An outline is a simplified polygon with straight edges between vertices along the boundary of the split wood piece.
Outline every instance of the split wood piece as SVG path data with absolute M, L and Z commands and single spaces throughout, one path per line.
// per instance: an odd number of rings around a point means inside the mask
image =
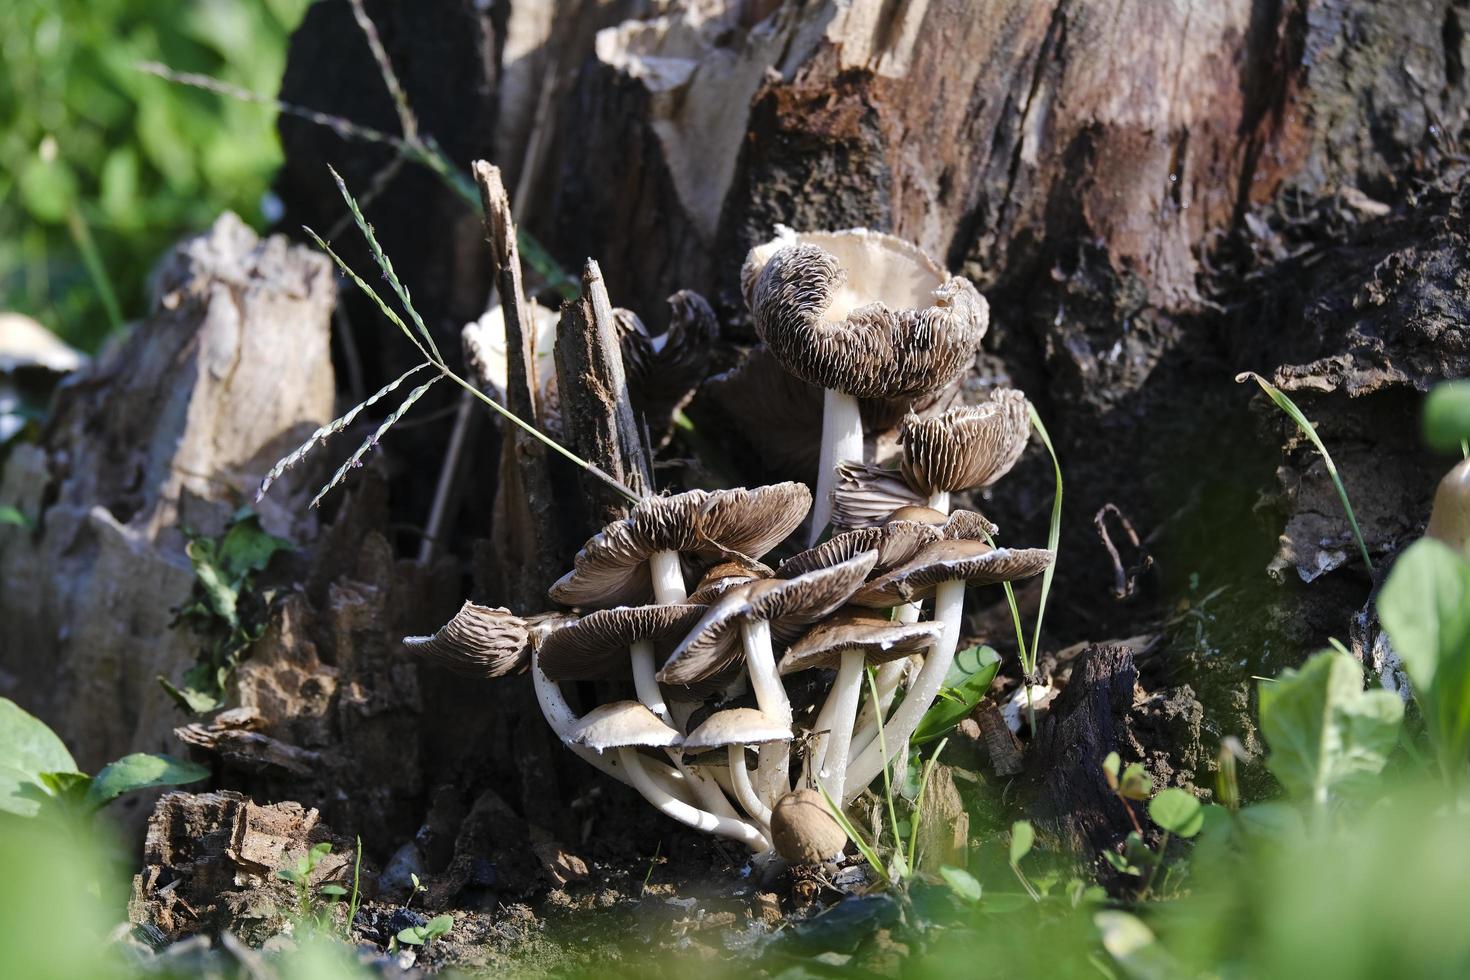
M 582 297 L 563 304 L 557 330 L 555 358 L 563 426 L 574 451 L 638 494 L 649 495 L 653 485 L 650 460 L 639 431 L 627 385 L 618 330 L 598 264 L 589 258 L 582 275 Z M 587 479 L 584 484 L 588 499 L 593 502 L 593 523 L 605 523 L 625 517 L 632 503 L 600 481 Z
M 979 728 L 983 745 L 995 774 L 1000 777 L 1009 777 L 1021 773 L 1024 768 L 1024 761 L 1018 739 L 1005 722 L 998 705 L 992 700 L 984 699 L 974 714 Z

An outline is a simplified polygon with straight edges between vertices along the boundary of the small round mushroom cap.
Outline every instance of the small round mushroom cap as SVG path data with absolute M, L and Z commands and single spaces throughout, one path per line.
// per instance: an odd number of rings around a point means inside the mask
M 967 279 L 951 277 L 919 248 L 893 237 L 861 229 L 796 235 L 770 255 L 756 277 L 749 297 L 754 329 L 787 370 L 810 383 L 863 398 L 918 397 L 949 385 L 970 367 L 988 324 L 988 304 Z M 748 257 L 743 276 L 760 264 L 761 246 Z
M 734 745 L 754 745 L 789 740 L 792 736 L 791 729 L 776 722 L 763 712 L 754 708 L 732 708 L 715 712 L 683 739 L 682 748 L 687 754 Z
M 667 651 L 703 616 L 706 607 L 690 604 L 621 607 L 593 612 L 551 634 L 538 649 L 540 666 L 548 678 L 556 682 L 597 679 L 627 670 L 630 644 L 647 640 Z
M 881 574 L 912 559 L 922 547 L 940 538 L 940 528 L 924 523 L 905 521 L 891 521 L 882 527 L 856 529 L 837 534 L 820 544 L 782 562 L 775 575 L 780 578 L 792 578 L 820 568 L 830 567 L 866 551 L 876 551 L 878 556 L 870 574 Z
M 940 541 L 925 547 L 914 560 L 870 582 L 851 598 L 852 604 L 873 608 L 888 608 L 899 604 L 918 601 L 932 596 L 938 585 L 946 581 L 963 580 L 969 585 L 982 585 L 1022 579 L 1039 573 L 1054 561 L 1055 553 L 1046 549 L 992 548 L 984 542 L 960 539 Z
M 990 400 L 980 404 L 959 406 L 934 417 L 925 419 L 913 414 L 906 416 L 900 427 L 900 439 L 903 445 L 901 470 L 909 485 L 926 496 L 941 492 L 957 492 L 991 485 L 1012 468 L 1024 450 L 1030 433 L 1029 405 L 1023 393 L 1013 389 L 1001 389 L 992 393 Z
M 860 587 L 876 561 L 877 553 L 869 550 L 831 567 L 817 569 L 791 579 L 767 579 L 734 587 L 711 605 L 663 666 L 657 679 L 666 684 L 690 685 L 714 675 L 740 659 L 739 628 L 744 621 L 769 621 L 777 634 L 784 628 L 796 632 L 832 614 Z
M 594 708 L 570 731 L 569 738 L 573 744 L 586 746 L 600 752 L 613 748 L 630 747 L 670 747 L 680 744 L 680 734 L 660 719 L 641 702 L 628 700 L 614 702 Z
M 1470 459 L 1456 465 L 1441 481 L 1438 485 L 1425 534 L 1458 549 L 1464 549 L 1470 541 Z
M 959 509 L 948 514 L 926 506 L 911 506 L 897 509 L 888 518 L 888 522 L 907 521 L 935 526 L 941 536 L 948 539 L 969 539 L 982 540 L 988 537 L 993 538 L 998 532 L 998 527 L 978 512 Z
M 923 651 L 939 638 L 942 626 L 936 622 L 905 623 L 893 621 L 864 609 L 849 607 L 816 626 L 788 649 L 778 666 L 779 673 L 785 675 L 812 668 L 829 668 L 838 666 L 843 653 L 855 651 L 863 653 L 866 664 L 875 665 L 903 658 Z
M 773 807 L 771 817 L 772 843 L 781 857 L 795 864 L 818 864 L 832 859 L 845 849 L 848 837 L 832 815 L 822 794 L 815 789 L 803 788 L 786 794 Z
M 694 591 L 690 593 L 687 600 L 690 604 L 709 605 L 734 586 L 773 576 L 772 570 L 761 562 L 733 559 L 718 563 L 707 570 Z
M 529 652 L 529 636 L 526 622 L 506 609 L 486 607 L 467 601 L 452 619 L 431 636 L 412 636 L 403 638 L 404 647 L 412 653 L 461 675 L 484 678 L 495 678 L 510 673 L 525 663 Z
M 647 560 L 656 551 L 674 551 L 712 560 L 734 555 L 757 559 L 787 537 L 800 524 L 812 504 L 810 490 L 803 484 L 789 482 L 760 487 L 712 491 L 694 490 L 672 496 L 648 498 L 637 503 L 627 518 L 614 522 L 587 541 L 575 558 L 574 569 L 551 586 L 550 597 L 563 605 L 597 607 L 645 604 L 654 597 Z

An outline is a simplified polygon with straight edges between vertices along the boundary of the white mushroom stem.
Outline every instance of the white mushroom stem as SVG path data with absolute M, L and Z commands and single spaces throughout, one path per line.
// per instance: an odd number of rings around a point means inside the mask
M 779 725 L 789 728 L 792 723 L 791 707 L 776 667 L 768 621 L 746 619 L 740 626 L 750 684 L 760 710 Z M 789 744 L 785 742 L 764 743 L 758 751 L 757 781 L 767 802 L 772 804 L 789 790 Z
M 650 574 L 656 603 L 662 605 L 682 603 L 687 599 L 687 592 L 678 552 L 670 550 L 654 552 L 649 559 Z
M 713 775 L 697 767 L 687 766 L 675 759 L 675 766 L 686 778 L 701 806 L 715 815 L 738 819 L 738 814 L 729 801 L 721 784 Z M 671 756 L 675 756 L 678 750 L 671 750 Z
M 864 676 L 865 655 L 860 651 L 844 651 L 841 656 L 838 672 L 827 700 L 833 705 L 828 723 L 830 731 L 817 773 L 818 778 L 833 800 L 842 800 L 849 753 Z
M 746 747 L 742 745 L 730 745 L 728 749 L 729 757 L 729 770 L 736 799 L 747 813 L 764 827 L 769 827 L 771 818 L 771 809 L 763 803 L 752 784 L 746 759 Z
M 671 724 L 671 717 L 656 679 L 653 643 L 646 639 L 633 642 L 630 646 L 631 662 L 636 694 L 640 702 L 667 724 Z
M 863 431 L 858 399 L 851 395 L 832 389 L 825 389 L 819 467 L 812 511 L 812 522 L 809 544 L 815 544 L 830 521 L 832 495 L 835 488 L 837 464 L 845 460 L 863 461 Z
M 538 704 L 547 723 L 566 747 L 592 766 L 623 783 L 633 785 L 631 777 L 616 760 L 572 741 L 569 735 L 581 720 L 566 701 L 558 684 L 545 675 L 540 667 L 537 654 L 533 650 L 531 660 L 531 671 Z M 646 776 L 660 784 L 665 792 L 681 799 L 691 799 L 690 794 L 681 774 L 666 765 L 645 771 Z
M 933 509 L 948 515 L 950 508 L 950 492 L 941 490 L 936 492 L 931 495 L 928 501 L 928 506 Z
M 618 748 L 618 759 L 627 773 L 631 784 L 650 803 L 666 815 L 695 829 L 744 843 L 758 854 L 770 850 L 770 842 L 755 826 L 742 820 L 715 814 L 691 805 L 671 795 L 653 779 L 645 768 L 645 761 L 633 747 Z
M 879 719 L 885 718 L 913 658 L 905 658 L 883 664 L 877 669 L 874 682 L 878 697 L 876 708 L 870 695 L 864 702 L 854 728 L 850 757 L 866 748 L 876 738 Z M 921 616 L 921 603 L 915 602 L 896 607 L 895 621 L 902 623 L 918 623 Z
M 941 583 L 935 592 L 935 619 L 941 626 L 940 636 L 931 647 L 922 669 L 899 707 L 883 728 L 883 738 L 874 740 L 856 757 L 848 768 L 844 804 L 859 793 L 881 773 L 885 765 L 884 748 L 892 760 L 906 745 L 922 718 L 934 701 L 954 659 L 961 627 L 965 587 L 963 578 Z

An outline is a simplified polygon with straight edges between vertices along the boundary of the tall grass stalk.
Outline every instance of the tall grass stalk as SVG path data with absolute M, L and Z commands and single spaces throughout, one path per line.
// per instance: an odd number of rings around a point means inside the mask
M 1351 530 L 1367 569 L 1372 573 L 1374 568 L 1347 492 L 1331 455 L 1317 434 L 1314 426 L 1299 408 L 1287 395 L 1258 374 L 1247 371 L 1236 375 L 1237 384 L 1250 380 L 1255 381 L 1281 411 L 1291 418 L 1313 444 L 1320 454 L 1335 486 L 1350 524 Z

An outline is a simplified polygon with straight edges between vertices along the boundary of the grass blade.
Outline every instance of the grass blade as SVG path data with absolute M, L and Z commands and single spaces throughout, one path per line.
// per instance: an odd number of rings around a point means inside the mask
M 1316 432 L 1315 428 L 1298 407 L 1287 395 L 1258 374 L 1251 372 L 1243 372 L 1235 377 L 1238 384 L 1253 379 L 1283 413 L 1292 419 L 1313 444 L 1320 454 L 1335 486 L 1350 524 L 1351 530 L 1365 564 L 1370 573 L 1375 571 L 1348 495 L 1332 457 Z
M 848 818 L 824 787 L 818 784 L 818 788 L 827 804 L 830 812 L 834 819 L 857 848 L 863 857 L 885 885 L 890 885 L 891 881 L 875 847 L 866 840 Z
M 398 408 L 386 418 L 374 432 L 333 475 L 330 481 L 318 493 L 308 505 L 313 508 L 317 507 L 328 492 L 344 480 L 349 471 L 360 466 L 363 458 L 373 449 L 392 426 L 437 382 L 442 379 L 444 375 L 437 375 L 412 390 Z
M 1058 458 L 1047 429 L 1033 406 L 1028 406 L 1032 425 L 1051 457 L 1055 476 L 1055 490 L 1048 535 L 1048 547 L 1055 555 L 1059 546 L 1061 517 L 1063 500 L 1063 479 Z M 1029 657 L 1029 663 L 1024 664 L 1029 674 L 1036 669 L 1042 625 L 1056 566 L 1056 558 L 1043 572 L 1037 616 Z M 1026 656 L 1023 649 L 1023 661 Z

